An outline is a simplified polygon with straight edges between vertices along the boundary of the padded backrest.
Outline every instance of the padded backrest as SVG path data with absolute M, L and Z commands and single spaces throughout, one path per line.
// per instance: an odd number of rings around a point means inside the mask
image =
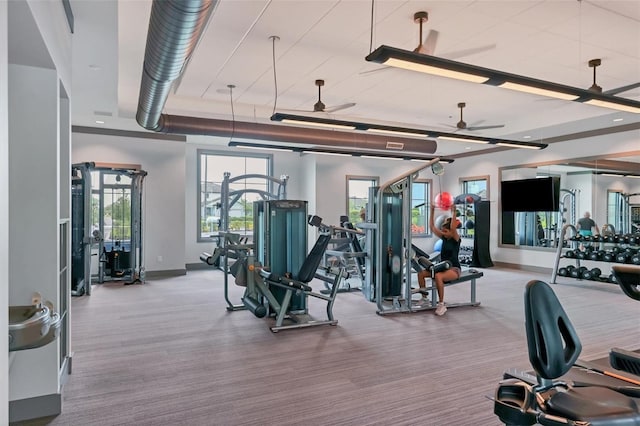
M 526 284 L 524 301 L 525 307 L 525 324 L 530 362 L 538 375 L 546 379 L 555 379 L 567 373 L 579 357 L 582 347 L 580 341 L 574 328 L 551 287 L 545 282 L 533 280 Z
M 297 280 L 306 283 L 310 282 L 313 279 L 318 268 L 331 238 L 330 234 L 320 234 L 314 246 L 303 263 L 298 274 Z

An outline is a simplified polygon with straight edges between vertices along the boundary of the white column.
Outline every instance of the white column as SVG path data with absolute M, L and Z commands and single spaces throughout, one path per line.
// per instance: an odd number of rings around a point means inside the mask
M 25 305 L 30 303 L 32 295 L 37 290 L 45 300 L 52 301 L 57 309 L 59 288 L 58 284 L 59 174 L 58 167 L 59 151 L 59 80 L 55 70 L 10 64 L 8 68 L 9 94 L 8 112 L 9 122 L 9 244 L 9 305 Z M 58 340 L 40 348 L 16 352 L 9 375 L 9 400 L 11 401 L 59 393 L 59 373 Z
M 9 230 L 8 207 L 9 202 L 8 171 L 9 166 L 8 149 L 8 79 L 7 75 L 8 69 L 8 14 L 6 1 L 0 1 L 0 310 L 4 312 L 0 317 L 0 329 L 8 330 L 8 284 L 9 280 L 8 259 L 8 234 Z M 8 390 L 9 378 L 8 373 L 9 369 L 8 360 L 8 339 L 0 339 L 0 424 L 8 424 Z

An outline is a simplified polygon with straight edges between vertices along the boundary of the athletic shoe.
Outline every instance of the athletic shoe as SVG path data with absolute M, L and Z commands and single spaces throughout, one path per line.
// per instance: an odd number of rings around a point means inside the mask
M 447 308 L 445 304 L 443 303 L 438 303 L 436 308 L 435 313 L 436 315 L 441 316 L 445 314 L 447 310 Z
M 424 287 L 420 287 L 416 288 L 412 288 L 411 292 L 414 294 L 420 293 L 424 295 L 428 295 L 429 293 L 429 291 Z

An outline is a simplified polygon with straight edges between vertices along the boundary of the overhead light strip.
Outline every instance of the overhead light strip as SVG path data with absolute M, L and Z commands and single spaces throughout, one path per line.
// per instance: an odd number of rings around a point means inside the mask
M 523 141 L 507 140 L 503 139 L 453 133 L 422 129 L 415 129 L 402 127 L 398 127 L 372 123 L 346 121 L 322 117 L 313 117 L 296 115 L 281 113 L 276 113 L 271 116 L 271 120 L 292 124 L 316 126 L 320 124 L 328 126 L 344 126 L 356 130 L 379 133 L 397 136 L 424 138 L 428 137 L 467 143 L 473 143 L 497 145 L 516 148 L 538 149 L 544 149 L 548 144 Z
M 413 154 L 408 152 L 378 152 L 362 150 L 357 151 L 353 150 L 324 148 L 307 148 L 297 147 L 285 144 L 276 144 L 272 143 L 266 144 L 235 141 L 229 141 L 228 147 L 246 148 L 264 150 L 285 151 L 310 154 L 360 157 L 382 159 L 403 160 L 430 161 L 438 158 L 441 163 L 453 163 L 454 159 L 417 154 Z
M 463 63 L 446 59 L 382 45 L 365 58 L 368 61 L 443 77 L 496 86 L 521 91 L 538 95 L 584 103 L 600 107 L 635 113 L 640 113 L 640 102 L 633 100 L 537 79 Z

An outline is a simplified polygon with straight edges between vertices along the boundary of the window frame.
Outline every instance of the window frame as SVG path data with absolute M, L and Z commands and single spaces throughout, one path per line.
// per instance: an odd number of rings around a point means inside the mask
M 417 233 L 412 232 L 411 235 L 412 238 L 425 238 L 432 237 L 433 234 L 429 226 L 430 216 L 430 208 L 429 206 L 433 197 L 433 179 L 425 179 L 419 178 L 413 180 L 413 184 L 424 184 L 426 189 L 424 209 L 425 209 L 425 224 L 424 222 L 425 232 L 423 233 Z M 412 220 L 411 222 L 413 226 L 413 203 L 414 205 L 413 196 L 414 192 L 412 187 L 411 212 L 410 212 Z
M 244 159 L 249 158 L 257 158 L 266 160 L 267 175 L 272 177 L 274 168 L 273 163 L 273 154 L 263 153 L 247 153 L 240 155 L 234 152 L 220 150 L 204 149 L 197 149 L 196 154 L 196 161 L 197 165 L 196 180 L 196 242 L 201 243 L 208 243 L 217 241 L 217 237 L 207 237 L 202 235 L 201 223 L 202 219 L 202 190 L 201 186 L 202 182 L 202 156 L 214 156 L 231 157 Z M 272 192 L 272 182 L 268 180 L 268 184 L 267 191 Z M 246 171 L 242 174 L 248 174 L 255 173 L 255 171 Z M 223 175 L 225 171 L 222 171 L 220 182 L 223 182 Z M 262 172 L 255 174 L 263 174 Z
M 379 176 L 357 175 L 345 175 L 345 199 L 346 203 L 345 206 L 345 210 L 347 217 L 349 217 L 350 199 L 349 185 L 351 181 L 371 181 L 375 184 L 371 185 L 374 187 L 379 186 L 380 179 Z
M 486 181 L 486 197 L 481 198 L 484 200 L 490 200 L 490 175 L 482 175 L 480 176 L 459 177 L 459 181 L 460 187 L 463 194 L 466 194 L 466 186 L 468 182 L 475 181 L 479 181 L 483 180 Z

